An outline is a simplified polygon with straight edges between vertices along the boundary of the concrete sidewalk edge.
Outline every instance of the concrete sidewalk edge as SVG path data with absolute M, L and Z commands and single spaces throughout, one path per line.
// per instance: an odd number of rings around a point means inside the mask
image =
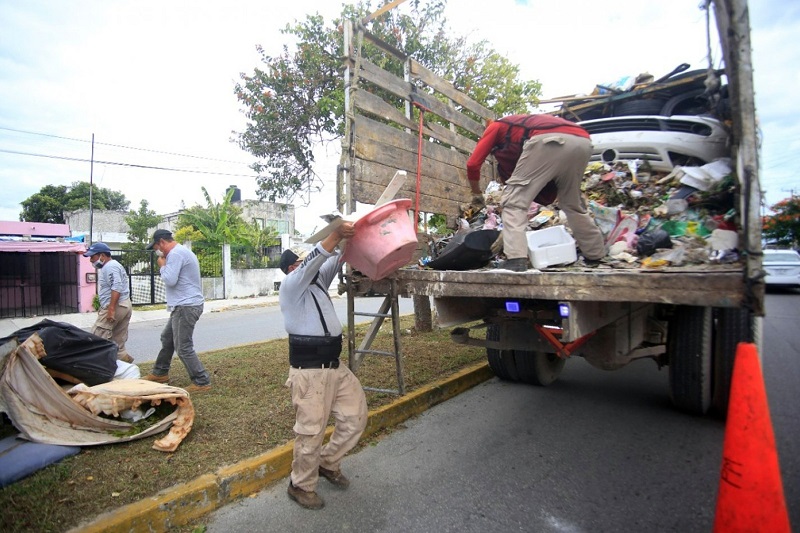
M 102 514 L 90 522 L 76 526 L 71 532 L 100 532 L 165 531 L 173 527 L 188 525 L 213 511 L 238 499 L 258 491 L 289 475 L 291 468 L 293 445 L 292 441 L 255 457 L 246 459 L 232 465 L 221 467 L 216 473 L 203 475 L 191 481 L 162 491 L 156 495 Z M 495 376 L 484 361 L 408 394 L 390 404 L 371 411 L 362 439 L 394 426 Z M 328 437 L 333 429 L 328 428 Z

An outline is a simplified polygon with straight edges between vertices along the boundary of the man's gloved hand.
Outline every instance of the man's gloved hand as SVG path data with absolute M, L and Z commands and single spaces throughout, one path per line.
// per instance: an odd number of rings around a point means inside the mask
M 473 195 L 471 202 L 471 205 L 475 207 L 476 211 L 481 209 L 486 206 L 483 193 L 478 193 Z

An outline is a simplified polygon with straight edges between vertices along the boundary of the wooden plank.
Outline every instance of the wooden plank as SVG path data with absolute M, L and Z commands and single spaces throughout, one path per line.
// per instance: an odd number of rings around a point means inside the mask
M 357 108 L 374 116 L 393 122 L 417 132 L 419 126 L 418 121 L 413 121 L 407 118 L 400 109 L 394 107 L 375 95 L 362 89 L 356 89 L 352 95 L 353 103 Z M 443 126 L 426 120 L 423 129 L 423 134 L 468 154 L 474 150 L 476 142 L 468 138 L 451 131 Z
M 398 5 L 406 1 L 407 0 L 393 0 L 367 16 L 362 20 L 362 24 L 366 24 L 372 20 L 392 9 Z
M 416 86 L 384 70 L 362 57 L 361 62 L 361 69 L 358 75 L 361 81 L 366 81 L 390 92 L 408 101 L 416 101 L 442 118 L 459 126 L 477 135 L 483 134 L 484 125 L 440 102 L 432 95 L 420 92 Z
M 353 188 L 353 196 L 360 203 L 375 204 L 380 195 L 385 188 L 383 182 L 390 179 L 395 167 L 386 166 L 376 163 L 356 160 L 351 170 L 354 177 Z M 421 176 L 420 210 L 427 212 L 444 214 L 453 220 L 458 214 L 458 209 L 461 202 L 466 203 L 469 197 L 469 189 L 465 188 L 466 194 L 462 196 L 453 193 L 434 180 Z M 398 192 L 396 197 L 415 199 L 416 195 L 416 174 L 415 172 Z
M 448 106 L 439 101 L 435 96 L 421 91 L 415 91 L 410 96 L 411 101 L 420 105 L 448 121 L 469 131 L 477 136 L 481 135 L 486 127 L 483 124 L 459 112 L 453 107 Z
M 356 200 L 363 203 L 373 203 L 376 198 L 363 193 L 374 189 L 357 186 L 362 182 L 385 187 L 395 170 L 405 170 L 410 176 L 407 186 L 414 190 L 418 162 L 415 139 L 401 130 L 361 117 L 352 148 L 354 156 L 352 160 L 350 177 Z M 431 143 L 425 143 L 422 163 L 422 208 L 426 211 L 445 214 L 449 217 L 457 217 L 459 203 L 468 201 L 471 195 L 466 175 L 466 157 L 456 152 Z M 492 179 L 492 166 L 488 163 L 484 163 L 480 187 L 484 188 Z M 430 207 L 439 206 L 438 210 Z
M 408 128 L 417 129 L 418 123 L 410 120 L 405 115 L 403 111 L 393 106 L 377 96 L 359 87 L 351 93 L 353 104 L 356 108 L 386 120 L 394 122 L 404 127 Z M 355 120 L 360 125 L 360 117 Z
M 410 74 L 435 90 L 444 95 L 457 104 L 469 110 L 484 119 L 497 119 L 496 114 L 472 99 L 464 93 L 458 90 L 450 83 L 437 75 L 412 58 L 410 61 Z
M 376 173 L 370 169 L 370 165 L 375 164 L 385 168 L 406 170 L 412 177 L 408 183 L 415 181 L 417 160 L 416 154 L 403 150 L 391 145 L 384 145 L 380 143 L 358 140 L 354 146 L 355 154 L 354 162 L 351 166 L 353 184 L 364 181 L 385 187 L 386 183 L 383 179 L 388 179 L 386 172 L 380 172 L 381 178 L 377 179 L 371 177 Z M 427 157 L 423 157 L 422 164 L 422 194 L 434 196 L 435 202 L 452 197 L 458 202 L 467 202 L 471 196 L 470 190 L 463 164 L 452 164 L 435 160 Z M 485 173 L 481 181 L 481 186 L 485 187 L 491 179 L 490 174 Z
M 398 166 L 399 169 L 416 172 L 416 163 L 419 140 L 417 135 L 368 118 L 360 116 L 358 120 L 358 126 L 354 129 L 355 137 L 354 142 L 356 157 L 382 162 L 386 164 L 395 164 L 382 160 L 392 155 L 379 152 L 370 156 L 366 150 L 367 140 L 390 149 L 405 151 L 408 155 L 402 158 L 410 157 L 413 162 L 411 168 L 404 166 Z M 426 141 L 423 145 L 423 157 L 444 163 L 448 165 L 464 169 L 463 179 L 466 179 L 465 169 L 468 155 L 433 142 Z M 491 174 L 491 165 L 485 165 L 490 176 Z M 362 153 L 357 152 L 360 145 L 366 151 Z
M 390 277 L 397 281 L 399 294 L 403 296 L 418 295 L 464 297 L 509 298 L 540 299 L 558 301 L 599 301 L 640 302 L 721 307 L 737 307 L 743 304 L 745 297 L 742 270 L 706 270 L 695 272 L 676 269 L 672 271 L 624 270 L 598 270 L 586 271 L 513 273 L 499 270 L 445 271 L 414 269 L 401 269 Z

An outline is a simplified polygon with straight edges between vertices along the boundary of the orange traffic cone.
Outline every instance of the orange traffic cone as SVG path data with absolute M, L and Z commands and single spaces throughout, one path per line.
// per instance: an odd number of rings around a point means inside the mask
M 755 532 L 786 533 L 791 532 L 783 491 L 774 436 L 767 401 L 765 388 L 756 346 L 749 343 L 738 343 L 731 385 L 728 415 L 725 433 L 720 481 L 713 532 Z

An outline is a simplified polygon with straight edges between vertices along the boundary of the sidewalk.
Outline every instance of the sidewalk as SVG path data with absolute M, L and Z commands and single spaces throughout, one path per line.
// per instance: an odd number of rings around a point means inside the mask
M 30 317 L 20 317 L 0 319 L 0 338 L 5 337 L 20 329 L 33 325 L 46 318 L 55 321 L 68 323 L 83 329 L 91 328 L 95 322 L 98 313 L 92 312 Z M 254 307 L 278 304 L 278 294 L 267 296 L 260 296 L 248 298 L 237 298 L 217 300 L 207 300 L 204 304 L 204 313 L 219 312 L 245 307 Z M 149 310 L 138 310 L 134 306 L 131 323 L 141 322 L 166 318 L 170 315 L 165 309 Z M 330 297 L 338 297 L 337 293 L 332 293 Z

